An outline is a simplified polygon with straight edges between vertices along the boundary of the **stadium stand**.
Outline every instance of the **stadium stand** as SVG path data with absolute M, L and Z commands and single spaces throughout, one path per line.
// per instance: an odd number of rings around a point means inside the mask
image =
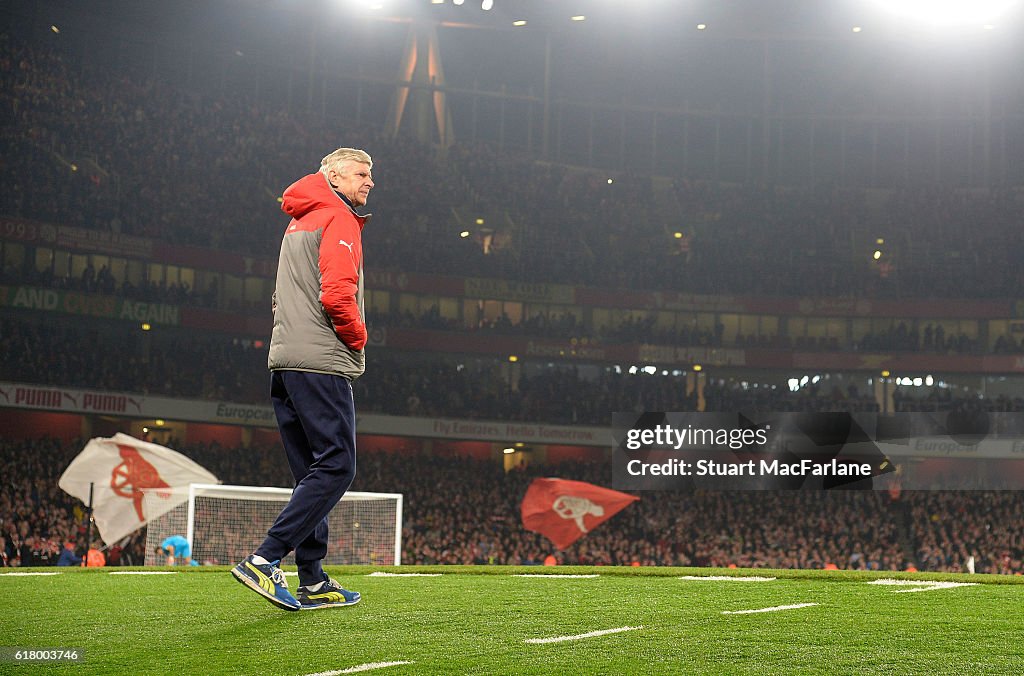
M 993 317 L 884 317 L 854 331 L 857 301 L 1013 299 L 1021 287 L 1024 234 L 1019 227 L 1021 188 L 1010 185 L 975 191 L 945 185 L 870 191 L 861 187 L 744 185 L 560 166 L 481 143 L 461 143 L 443 150 L 363 125 L 342 130 L 322 116 L 243 98 L 186 94 L 163 82 L 78 64 L 56 48 L 30 47 L 5 34 L 0 37 L 0 104 L 8 113 L 2 134 L 0 214 L 5 224 L 0 283 L 13 287 L 84 294 L 103 303 L 129 300 L 208 312 L 217 328 L 138 332 L 133 323 L 8 306 L 0 308 L 0 381 L 266 404 L 266 287 L 273 271 L 240 275 L 239 291 L 201 267 L 179 277 L 139 264 L 95 263 L 72 242 L 52 245 L 18 238 L 19 223 L 48 232 L 60 227 L 117 238 L 142 238 L 159 252 L 181 246 L 207 262 L 229 250 L 257 260 L 274 258 L 283 222 L 276 200 L 285 179 L 311 170 L 325 147 L 353 143 L 371 148 L 380 171 L 375 224 L 364 240 L 375 272 L 441 275 L 619 291 L 684 289 L 687 294 L 830 299 L 842 332 L 798 328 L 798 313 L 788 310 L 748 328 L 714 319 L 666 324 L 642 306 L 598 319 L 599 308 L 548 301 L 515 313 L 466 309 L 477 298 L 453 291 L 454 314 L 432 297 L 403 308 L 397 292 L 369 306 L 371 328 L 604 345 L 783 350 L 812 354 L 807 370 L 828 370 L 826 356 L 884 353 L 955 358 L 1021 354 L 1024 343 L 1009 311 Z M 905 492 L 897 498 L 874 492 L 815 496 L 793 493 L 646 494 L 638 504 L 558 556 L 563 563 L 868 569 L 958 571 L 974 556 L 978 572 L 1023 573 L 1024 540 L 1017 492 Z M 382 344 L 355 389 L 361 412 L 606 426 L 612 410 L 876 411 L 878 395 L 851 379 L 789 388 L 781 371 L 734 369 L 708 376 L 699 398 L 682 373 L 636 374 L 609 359 L 531 359 L 512 374 L 504 356 L 395 349 Z M 607 468 L 595 462 L 505 470 L 493 461 L 412 453 L 398 456 L 370 447 L 362 454 L 356 489 L 406 493 L 405 561 L 409 563 L 540 563 L 552 550 L 538 535 L 522 530 L 517 506 L 530 479 L 556 471 L 566 477 L 608 485 Z M 5 565 L 51 565 L 68 541 L 86 550 L 81 508 L 55 487 L 57 478 L 81 441 L 0 439 L 0 541 Z M 281 450 L 265 445 L 173 444 L 231 484 L 282 485 Z M 1012 393 L 980 393 L 985 376 L 970 372 L 971 388 L 893 386 L 894 411 L 949 410 L 969 400 L 994 411 L 1022 411 L 1024 399 Z M 142 562 L 142 539 L 135 535 L 107 555 L 108 564 Z M 870 258 L 877 237 L 886 240 L 883 264 Z
M 682 565 L 769 568 L 823 568 L 827 562 L 848 570 L 901 570 L 913 562 L 922 571 L 964 571 L 968 556 L 976 557 L 976 571 L 1009 574 L 1024 572 L 1024 530 L 1015 515 L 1020 500 L 1016 492 L 953 492 L 907 491 L 895 499 L 883 491 L 825 493 L 755 491 L 693 493 L 647 492 L 634 506 L 558 555 L 559 562 L 601 565 Z M 541 536 L 523 529 L 517 507 L 530 481 L 553 468 L 527 468 L 507 473 L 493 462 L 466 458 L 446 458 L 414 452 L 396 454 L 364 446 L 355 489 L 403 492 L 407 504 L 403 541 L 403 562 L 411 564 L 540 564 L 553 549 Z M 69 541 L 85 545 L 79 505 L 56 488 L 56 478 L 80 446 L 41 438 L 27 442 L 2 442 L 0 465 L 10 480 L 0 498 L 0 521 L 8 565 L 55 565 L 57 558 L 40 555 Z M 286 482 L 279 449 L 264 445 L 232 450 L 215 444 L 173 445 L 230 484 L 283 486 Z M 610 483 L 607 464 L 576 462 L 555 467 L 561 475 L 600 484 Z M 143 537 L 134 536 L 119 549 L 121 563 L 141 562 Z M 438 485 L 458 485 L 458 491 L 437 491 Z

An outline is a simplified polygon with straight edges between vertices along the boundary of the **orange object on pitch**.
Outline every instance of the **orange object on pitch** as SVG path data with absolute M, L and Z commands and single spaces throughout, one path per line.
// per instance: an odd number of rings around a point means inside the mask
M 99 549 L 89 549 L 85 558 L 85 565 L 88 567 L 104 567 L 106 564 L 106 557 Z

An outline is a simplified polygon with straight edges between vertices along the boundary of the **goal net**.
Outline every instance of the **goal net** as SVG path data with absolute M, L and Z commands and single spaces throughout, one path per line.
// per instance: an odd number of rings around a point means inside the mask
M 183 534 L 192 546 L 192 560 L 204 564 L 235 564 L 253 552 L 263 541 L 268 530 L 291 496 L 292 489 L 248 486 L 190 484 L 188 501 L 149 522 L 146 540 L 146 565 L 161 565 L 165 562 L 153 551 L 166 537 Z M 402 494 L 358 492 L 348 492 L 328 515 L 329 533 L 328 553 L 322 563 L 330 565 L 364 564 L 369 565 L 401 565 Z M 294 564 L 293 552 L 281 563 Z

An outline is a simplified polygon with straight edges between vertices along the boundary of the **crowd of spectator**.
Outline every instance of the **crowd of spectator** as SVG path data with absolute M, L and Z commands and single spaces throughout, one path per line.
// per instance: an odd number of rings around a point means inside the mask
M 915 544 L 915 556 L 922 570 L 962 570 L 973 556 L 976 569 L 1002 574 L 1021 574 L 1021 560 L 1024 555 L 1024 534 L 1018 526 L 1020 510 L 1019 493 L 1011 491 L 971 493 L 967 500 L 959 493 L 930 492 L 919 495 L 911 504 L 912 537 Z
M 586 344 L 647 344 L 704 347 L 758 348 L 809 351 L 905 352 L 951 354 L 994 353 L 1024 353 L 1024 339 L 1019 340 L 1012 335 L 999 335 L 989 350 L 963 332 L 948 335 L 942 325 L 929 322 L 920 329 L 909 327 L 906 321 L 892 320 L 892 326 L 886 330 L 862 335 L 848 342 L 837 337 L 790 336 L 773 333 L 727 333 L 724 325 L 719 322 L 712 327 L 690 326 L 683 325 L 673 329 L 657 326 L 657 317 L 652 314 L 629 313 L 615 324 L 596 328 L 573 312 L 553 312 L 547 315 L 539 312 L 515 322 L 505 312 L 494 318 L 468 317 L 462 321 L 442 317 L 437 306 L 433 305 L 417 315 L 411 312 L 393 313 L 369 311 L 367 317 L 371 326 L 387 328 L 409 328 L 482 333 L 580 341 Z
M 877 351 L 897 351 L 939 353 L 970 353 L 978 351 L 978 342 L 963 333 L 946 335 L 944 326 L 927 323 L 920 331 L 914 327 L 910 327 L 903 321 L 886 331 L 864 335 L 857 343 L 855 348 L 862 352 Z M 991 351 L 997 353 L 1018 352 L 1024 350 L 1024 346 L 1011 336 L 1005 335 L 998 338 Z
M 942 187 L 898 189 L 883 200 L 855 187 L 786 188 L 763 185 L 725 185 L 675 178 L 673 188 L 657 187 L 651 176 L 574 170 L 475 143 L 440 149 L 404 138 L 387 138 L 378 127 L 360 127 L 275 106 L 274 102 L 183 93 L 160 81 L 92 67 L 50 48 L 26 46 L 8 35 L 0 38 L 0 105 L 10 113 L 0 135 L 4 152 L 0 172 L 7 189 L 0 198 L 0 214 L 268 256 L 275 253 L 283 222 L 276 199 L 286 184 L 313 169 L 325 151 L 346 143 L 369 148 L 377 161 L 373 206 L 377 219 L 365 236 L 369 262 L 376 268 L 592 285 L 604 288 L 683 289 L 697 293 L 904 297 L 1013 297 L 1021 287 L 1024 238 L 1019 223 L 1021 192 L 1011 186 L 971 192 Z M 880 259 L 872 259 L 875 239 L 883 239 Z
M 267 349 L 251 342 L 223 338 L 213 335 L 174 332 L 157 336 L 136 330 L 105 330 L 68 324 L 27 322 L 4 319 L 0 321 L 0 351 L 6 356 L 0 365 L 0 380 L 45 384 L 153 395 L 266 403 L 268 389 Z
M 607 425 L 613 411 L 701 411 L 701 394 L 705 411 L 831 411 L 876 412 L 881 409 L 873 394 L 859 389 L 855 384 L 823 381 L 808 384 L 793 392 L 787 383 L 753 382 L 708 377 L 699 393 L 682 371 L 653 374 L 611 366 L 533 365 L 510 375 L 504 363 L 493 359 L 419 354 L 382 350 L 374 352 L 368 372 L 353 384 L 360 410 L 394 415 L 513 420 L 565 424 Z M 266 405 L 268 397 L 267 344 L 180 331 L 152 333 L 133 331 L 112 333 L 70 324 L 38 323 L 0 319 L 0 350 L 6 357 L 0 364 L 0 380 L 173 397 L 194 398 Z M 963 400 L 977 401 L 977 395 L 936 385 L 929 388 L 894 387 L 895 411 L 949 411 Z M 990 412 L 1024 412 L 1024 398 L 996 395 L 979 401 Z M 94 349 L 94 345 L 117 345 L 117 350 Z
M 865 491 L 806 492 L 796 491 L 647 491 L 638 501 L 565 550 L 557 552 L 544 537 L 523 528 L 518 508 L 530 482 L 540 476 L 556 476 L 610 486 L 610 467 L 604 462 L 568 462 L 553 466 L 524 466 L 506 472 L 498 461 L 430 455 L 420 451 L 389 452 L 363 447 L 354 490 L 404 494 L 403 561 L 409 564 L 541 564 L 550 554 L 564 564 L 726 566 L 761 568 L 826 568 L 877 570 L 965 571 L 972 556 L 977 573 L 1020 574 L 1024 569 L 1024 528 L 1019 518 L 1021 498 L 1019 492 Z M 41 439 L 29 441 L 0 440 L 0 467 L 5 478 L 0 496 L 0 533 L 5 565 L 54 565 L 58 549 L 69 541 L 81 550 L 85 542 L 82 505 L 59 490 L 56 481 L 81 444 Z M 167 441 L 229 484 L 291 487 L 291 480 L 281 449 L 267 445 L 234 450 L 214 444 L 183 444 Z M 137 535 L 118 546 L 114 562 L 139 564 L 143 559 L 142 537 Z
M 0 440 L 0 475 L 3 479 L 0 489 L 0 557 L 3 567 L 28 566 L 71 565 L 76 557 L 80 562 L 90 546 L 98 546 L 95 530 L 90 543 L 83 504 L 58 487 L 58 479 L 76 454 L 82 449 L 80 444 L 64 444 L 51 438 L 18 441 L 7 439 Z M 105 557 L 108 565 L 141 565 L 144 560 L 144 535 L 136 533 L 109 547 Z M 65 548 L 74 556 L 63 555 Z
M 187 282 L 174 282 L 142 280 L 136 285 L 127 279 L 119 279 L 105 264 L 97 271 L 89 262 L 81 275 L 57 274 L 50 267 L 30 268 L 24 271 L 0 268 L 0 283 L 106 295 L 129 300 L 176 305 L 186 305 L 206 307 L 218 307 L 217 296 L 218 290 L 215 282 L 204 290 L 192 288 Z

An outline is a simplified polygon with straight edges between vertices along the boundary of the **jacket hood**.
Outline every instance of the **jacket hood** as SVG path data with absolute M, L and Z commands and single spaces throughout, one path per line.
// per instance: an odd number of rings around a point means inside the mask
M 281 207 L 283 212 L 295 219 L 300 218 L 317 209 L 341 207 L 351 209 L 349 205 L 332 189 L 323 173 L 318 172 L 302 177 L 287 188 L 284 193 Z

